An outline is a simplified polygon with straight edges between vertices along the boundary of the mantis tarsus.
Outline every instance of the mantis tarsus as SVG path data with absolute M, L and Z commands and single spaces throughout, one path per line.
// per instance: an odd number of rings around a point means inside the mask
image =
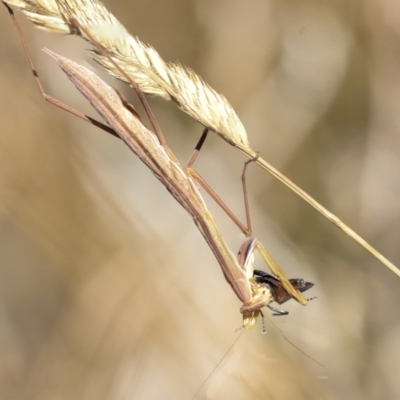
M 265 248 L 257 239 L 249 238 L 242 245 L 237 259 L 226 244 L 211 214 L 207 208 L 199 192 L 195 180 L 207 188 L 206 184 L 190 166 L 193 162 L 198 151 L 206 135 L 205 131 L 193 155 L 185 167 L 181 166 L 177 159 L 166 145 L 159 130 L 157 136 L 142 124 L 136 112 L 119 93 L 105 83 L 91 71 L 68 59 L 60 56 L 48 50 L 45 50 L 58 64 L 77 88 L 88 100 L 94 108 L 105 120 L 109 126 L 104 130 L 121 138 L 131 149 L 150 169 L 173 196 L 189 213 L 219 262 L 226 279 L 243 304 L 241 311 L 243 315 L 243 327 L 249 329 L 253 327 L 263 307 L 268 305 L 275 300 L 275 292 L 270 290 L 270 283 L 266 280 L 257 282 L 257 277 L 253 278 L 253 251 L 258 250 L 276 278 L 270 277 L 278 280 L 280 288 L 287 294 L 288 298 L 295 298 L 301 305 L 306 305 L 307 301 L 299 290 L 295 288 Z M 73 113 L 89 122 L 94 123 L 92 119 L 76 111 L 45 94 L 36 73 L 25 44 L 23 44 L 38 85 L 45 99 L 59 107 Z M 241 228 L 248 236 L 251 232 L 251 228 Z M 243 177 L 249 162 L 256 161 L 256 157 L 245 164 Z M 6 5 L 14 21 L 13 11 Z M 96 126 L 103 127 L 102 123 L 96 122 Z M 246 209 L 248 209 L 247 198 L 245 197 Z M 157 132 L 159 127 L 153 124 Z M 244 226 L 236 221 L 239 227 Z

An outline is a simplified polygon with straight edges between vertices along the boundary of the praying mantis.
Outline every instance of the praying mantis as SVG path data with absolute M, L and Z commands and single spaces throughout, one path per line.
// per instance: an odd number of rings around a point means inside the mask
M 251 230 L 245 179 L 246 166 L 257 159 L 246 161 L 242 175 L 248 228 L 244 227 L 195 171 L 191 167 L 208 133 L 206 128 L 193 154 L 186 166 L 182 166 L 168 147 L 156 123 L 152 124 L 157 134 L 153 133 L 143 125 L 138 114 L 117 91 L 110 87 L 96 75 L 84 67 L 45 48 L 46 53 L 53 58 L 75 86 L 86 98 L 97 112 L 101 115 L 109 126 L 104 126 L 101 122 L 88 121 L 121 138 L 192 217 L 197 227 L 208 244 L 218 262 L 227 281 L 243 305 L 240 310 L 243 316 L 243 328 L 250 329 L 254 326 L 264 307 L 269 307 L 278 314 L 284 314 L 288 312 L 274 308 L 269 304 L 276 300 L 280 304 L 293 298 L 303 305 L 308 304 L 302 293 L 314 285 L 300 280 L 288 280 L 285 273 L 274 260 L 266 249 L 257 239 L 250 237 L 244 241 L 236 258 L 229 248 L 222 236 L 212 215 L 208 209 L 198 189 L 196 181 L 205 187 L 246 235 L 250 236 Z M 265 273 L 261 276 L 253 273 L 254 253 L 258 250 L 274 276 Z M 86 120 L 87 117 L 45 94 L 36 75 L 36 79 L 43 96 L 53 104 Z M 33 71 L 36 71 L 24 42 L 23 46 Z M 6 5 L 11 17 L 15 20 L 12 10 Z M 285 294 L 284 301 L 278 295 L 278 291 Z M 139 97 L 143 99 L 140 89 L 138 89 Z M 154 121 L 150 110 L 149 111 L 151 121 Z M 144 99 L 146 110 L 148 110 L 147 103 Z M 130 83 L 135 88 L 135 82 Z
M 98 53 L 105 57 L 131 85 L 135 89 L 145 108 L 153 127 L 158 142 L 153 143 L 153 151 L 162 158 L 161 169 L 166 168 L 168 163 L 175 169 L 175 175 L 172 179 L 185 176 L 192 189 L 189 195 L 198 199 L 195 207 L 181 197 L 182 189 L 171 185 L 171 178 L 159 172 L 160 166 L 154 166 L 154 160 L 148 160 L 139 153 L 147 150 L 143 145 L 133 150 L 163 183 L 171 193 L 193 217 L 196 224 L 214 253 L 222 268 L 225 276 L 238 297 L 244 304 L 242 311 L 246 316 L 244 320 L 244 326 L 249 328 L 253 326 L 261 308 L 269 303 L 272 297 L 268 290 L 259 292 L 258 284 L 252 277 L 249 259 L 242 257 L 239 251 L 239 264 L 229 251 L 208 211 L 196 211 L 196 206 L 203 210 L 204 201 L 199 201 L 200 195 L 195 189 L 196 185 L 194 181 L 201 184 L 221 206 L 248 237 L 252 233 L 248 217 L 248 228 L 244 227 L 207 185 L 191 166 L 207 135 L 208 129 L 205 130 L 193 155 L 185 167 L 180 166 L 176 159 L 167 147 L 156 120 L 144 99 L 143 93 L 124 71 L 113 60 L 85 27 L 76 19 L 71 6 L 74 2 L 56 2 L 59 8 L 65 16 L 77 26 L 86 39 L 97 46 Z M 290 181 L 282 178 L 281 174 L 267 165 L 256 153 L 248 151 L 235 140 L 234 145 L 250 157 L 250 162 L 260 163 L 271 173 L 301 196 L 330 220 L 374 255 L 395 273 L 399 275 L 399 270 L 331 213 L 317 203 Z M 253 251 L 258 250 L 270 268 L 273 274 L 279 278 L 282 288 L 302 305 L 306 304 L 305 298 L 301 295 L 300 291 L 295 289 L 261 243 L 255 240 L 249 239 L 249 243 L 245 242 L 243 247 L 247 247 Z M 38 84 L 46 100 L 92 123 L 117 136 L 122 136 L 120 132 L 112 126 L 110 118 L 106 118 L 104 114 L 107 111 L 93 104 L 94 86 L 102 86 L 97 82 L 90 88 L 84 88 L 85 84 L 74 82 L 92 104 L 113 129 L 103 125 L 70 108 L 45 94 L 38 80 Z M 112 113 L 117 116 L 124 108 L 135 113 L 121 96 L 119 111 Z M 90 73 L 81 69 L 81 82 L 85 82 L 85 76 Z M 111 89 L 105 87 L 102 96 L 111 96 Z M 245 196 L 246 216 L 248 213 L 247 195 Z M 61 60 L 60 56 L 52 55 L 57 62 Z M 94 2 L 95 7 L 102 7 L 101 3 Z M 250 259 L 252 252 L 245 252 Z M 269 286 L 264 280 L 262 286 Z M 63 60 L 64 66 L 70 62 Z M 127 135 L 122 139 L 127 142 Z M 73 68 L 71 63 L 67 68 Z M 164 148 L 164 153 L 159 149 Z M 219 238 L 215 243 L 215 237 Z M 229 142 L 227 138 L 221 135 Z
M 208 210 L 198 190 L 193 177 L 197 175 L 190 167 L 182 168 L 169 149 L 161 145 L 154 134 L 141 123 L 136 115 L 121 96 L 93 73 L 85 68 L 48 50 L 45 50 L 57 63 L 70 79 L 96 110 L 140 159 L 146 164 L 172 195 L 186 210 L 192 217 L 197 227 L 213 252 L 221 267 L 226 279 L 239 299 L 244 303 L 240 311 L 243 315 L 243 327 L 249 329 L 253 327 L 263 307 L 268 306 L 274 299 L 268 283 L 263 282 L 259 283 L 252 277 L 253 273 L 252 260 L 254 251 L 258 250 L 274 275 L 278 277 L 280 283 L 287 293 L 301 304 L 305 305 L 307 301 L 299 290 L 295 289 L 286 276 L 283 270 L 277 265 L 263 245 L 257 239 L 251 238 L 245 241 L 241 249 L 237 260 L 223 239 L 211 214 Z
M 307 313 L 307 318 L 315 318 L 316 315 L 313 310 L 311 310 L 312 312 Z M 238 369 L 240 368 L 241 373 L 244 369 L 244 367 L 241 363 L 240 366 L 238 364 Z M 270 346 L 271 344 L 269 339 L 268 341 L 264 343 L 266 346 Z M 253 363 L 252 366 L 254 369 L 255 362 L 254 358 L 254 355 L 251 359 Z M 268 379 L 265 379 L 264 382 L 266 382 L 267 388 L 269 384 Z M 226 294 L 230 295 L 229 289 L 225 291 L 228 293 Z M 246 358 L 250 358 L 250 356 L 251 355 L 246 354 Z M 298 332 L 299 328 L 300 327 L 296 327 L 296 331 Z M 225 282 L 221 280 L 221 284 L 225 284 Z M 289 379 L 287 375 L 285 375 L 287 381 Z M 181 333 L 185 333 L 186 329 L 181 330 L 184 331 Z M 279 367 L 279 372 L 282 373 L 282 371 Z M 185 327 L 187 323 L 187 320 L 185 320 Z M 232 299 L 229 300 L 237 301 L 236 300 L 232 298 Z M 218 306 L 217 302 L 216 304 L 215 302 L 215 306 Z M 252 337 L 247 335 L 248 339 L 249 338 Z M 224 331 L 224 336 L 226 336 L 225 332 Z M 332 272 L 335 272 L 335 270 L 332 270 Z M 216 272 L 219 273 L 218 269 Z M 249 376 L 252 376 L 250 373 Z M 215 267 L 215 265 L 212 266 Z M 289 321 L 286 322 L 289 323 Z M 328 361 L 331 362 L 331 361 L 332 360 Z M 378 271 L 380 271 L 379 269 Z M 337 293 L 336 291 L 335 293 Z M 342 313 L 342 310 L 341 311 Z M 235 314 L 234 315 L 235 317 Z M 218 353 L 217 354 L 218 356 Z M 285 372 L 286 374 L 286 371 Z

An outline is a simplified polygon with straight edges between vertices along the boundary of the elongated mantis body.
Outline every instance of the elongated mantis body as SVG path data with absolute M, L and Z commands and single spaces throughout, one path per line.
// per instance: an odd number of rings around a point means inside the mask
M 253 278 L 253 252 L 258 250 L 272 272 L 279 282 L 279 287 L 291 298 L 295 298 L 301 305 L 306 305 L 307 301 L 301 293 L 303 290 L 296 289 L 287 278 L 285 273 L 274 260 L 262 244 L 255 238 L 248 238 L 240 248 L 237 260 L 231 251 L 222 236 L 196 185 L 195 180 L 199 181 L 207 188 L 208 186 L 190 166 L 206 137 L 206 130 L 187 165 L 183 167 L 165 144 L 157 123 L 152 121 L 152 115 L 150 111 L 150 118 L 157 135 L 152 132 L 143 125 L 138 114 L 117 91 L 110 87 L 95 74 L 79 64 L 45 49 L 94 108 L 105 120 L 109 126 L 104 126 L 45 94 L 36 73 L 35 77 L 43 96 L 53 104 L 86 120 L 121 138 L 161 182 L 172 195 L 192 217 L 196 225 L 208 244 L 220 265 L 226 279 L 242 303 L 243 327 L 249 329 L 253 327 L 263 307 L 268 306 L 277 297 L 266 280 L 257 282 L 257 277 Z M 243 232 L 249 235 L 252 229 L 245 228 L 216 195 L 213 195 Z M 27 48 L 21 36 L 24 49 L 33 71 L 35 70 Z M 247 195 L 245 191 L 245 201 L 247 220 L 249 224 Z M 140 88 L 138 93 L 145 106 L 147 112 L 147 101 L 141 97 Z M 6 5 L 15 24 L 14 16 L 11 9 Z M 242 180 L 248 164 L 251 160 L 245 163 Z M 18 31 L 22 35 L 18 25 L 16 24 Z
M 136 115 L 121 96 L 92 72 L 80 65 L 66 58 L 60 56 L 48 50 L 45 50 L 56 62 L 78 89 L 88 100 L 95 109 L 130 148 L 149 168 L 172 195 L 185 209 L 193 218 L 195 223 L 213 252 L 221 267 L 227 281 L 243 304 L 241 311 L 243 315 L 243 326 L 248 329 L 253 327 L 262 308 L 269 305 L 274 299 L 267 285 L 258 283 L 253 279 L 252 260 L 254 251 L 259 250 L 273 274 L 277 276 L 286 292 L 304 306 L 308 302 L 301 293 L 293 287 L 283 271 L 275 262 L 264 247 L 257 239 L 251 238 L 245 241 L 240 252 L 238 261 L 225 242 L 212 216 L 202 198 L 193 179 L 194 171 L 189 167 L 183 168 L 168 148 L 162 146 L 155 135 L 142 124 Z

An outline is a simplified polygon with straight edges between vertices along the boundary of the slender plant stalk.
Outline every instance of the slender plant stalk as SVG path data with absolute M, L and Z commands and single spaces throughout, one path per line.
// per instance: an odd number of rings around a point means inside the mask
M 92 56 L 110 74 L 124 81 L 134 81 L 142 92 L 175 101 L 181 109 L 203 125 L 216 133 L 251 159 L 257 158 L 254 162 L 268 172 L 293 191 L 341 230 L 369 252 L 394 273 L 400 277 L 400 270 L 347 225 L 263 159 L 250 146 L 245 129 L 228 101 L 208 85 L 196 74 L 191 70 L 174 63 L 166 63 L 153 48 L 132 37 L 114 16 L 97 0 L 2 0 L 7 4 L 15 7 L 22 11 L 30 20 L 43 29 L 64 34 L 78 34 L 96 46 L 100 45 L 104 51 L 92 50 Z

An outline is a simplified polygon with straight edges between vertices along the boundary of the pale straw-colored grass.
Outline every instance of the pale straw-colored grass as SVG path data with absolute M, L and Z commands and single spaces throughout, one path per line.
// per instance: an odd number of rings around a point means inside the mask
M 62 5 L 66 6 L 68 13 L 63 7 L 59 7 L 56 0 L 7 0 L 6 3 L 17 8 L 39 27 L 46 30 L 63 34 L 77 34 L 90 42 L 94 40 L 97 45 L 101 45 L 106 52 L 144 93 L 162 97 L 169 100 L 174 100 L 182 110 L 206 127 L 216 132 L 234 146 L 246 148 L 248 144 L 247 134 L 241 122 L 230 104 L 225 97 L 215 91 L 190 69 L 177 63 L 166 63 L 153 47 L 144 44 L 139 40 L 130 35 L 123 25 L 106 9 L 104 5 L 96 0 L 68 0 L 62 1 Z M 126 82 L 126 77 L 120 72 L 110 60 L 95 49 L 92 54 L 97 62 L 112 75 Z M 85 31 L 81 30 L 80 26 L 84 27 Z M 75 22 L 79 20 L 79 27 Z
M 237 148 L 248 157 L 296 193 L 332 223 L 354 240 L 399 277 L 400 270 L 347 225 L 262 158 L 250 147 L 245 129 L 228 101 L 215 91 L 191 70 L 176 63 L 166 63 L 153 48 L 132 37 L 114 16 L 97 0 L 4 0 L 8 5 L 16 7 L 25 14 L 28 18 L 42 29 L 65 34 L 77 34 L 92 43 L 95 48 L 92 52 L 94 59 L 112 75 L 127 82 L 125 74 L 145 93 L 173 100 L 178 104 L 181 109 L 203 125 L 218 134 L 225 140 Z M 119 67 L 123 73 L 111 62 L 110 57 Z M 98 50 L 100 45 L 105 54 Z

